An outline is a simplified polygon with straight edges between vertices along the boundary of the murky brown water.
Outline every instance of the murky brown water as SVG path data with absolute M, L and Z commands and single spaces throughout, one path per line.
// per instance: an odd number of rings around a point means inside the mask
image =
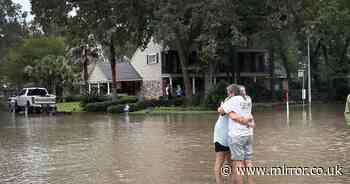
M 80 183 L 85 184 L 125 183 L 136 184 L 152 183 L 159 184 L 193 184 L 214 183 L 212 169 L 214 156 L 212 140 L 214 123 L 217 116 L 213 114 L 199 115 L 170 115 L 124 116 L 93 114 L 79 114 L 49 117 L 44 115 L 36 115 L 27 117 L 21 116 L 14 117 L 7 113 L 0 113 L 0 183 L 26 183 L 76 184 Z M 338 164 L 343 167 L 344 176 L 255 176 L 256 183 L 269 184 L 299 183 L 350 183 L 350 129 L 345 126 L 343 115 L 343 106 L 335 105 L 314 105 L 311 118 L 307 110 L 303 112 L 301 107 L 292 108 L 290 114 L 289 121 L 287 121 L 286 113 L 277 108 L 273 111 L 254 112 L 257 125 L 255 132 L 255 166 L 280 166 L 284 164 L 288 166 L 323 167 L 334 166 Z

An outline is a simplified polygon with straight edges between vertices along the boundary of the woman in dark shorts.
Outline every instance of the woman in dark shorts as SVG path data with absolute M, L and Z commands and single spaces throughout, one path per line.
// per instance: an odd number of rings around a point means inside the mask
M 214 132 L 214 138 L 215 150 L 216 154 L 215 155 L 215 159 L 214 172 L 216 180 L 216 183 L 221 184 L 223 183 L 223 179 L 222 175 L 221 170 L 226 159 L 228 163 L 232 163 L 231 159 L 230 152 L 228 145 L 228 116 L 225 114 L 220 114 L 220 115 L 215 125 Z M 234 85 L 231 85 L 227 87 L 227 92 L 228 96 L 225 100 L 225 101 L 229 99 L 234 95 L 235 90 Z

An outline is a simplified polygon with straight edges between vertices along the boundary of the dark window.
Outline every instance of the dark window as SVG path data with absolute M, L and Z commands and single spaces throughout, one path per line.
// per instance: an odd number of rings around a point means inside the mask
M 153 54 L 147 55 L 147 64 L 155 64 L 159 62 L 159 54 L 157 53 L 155 54 Z
M 27 96 L 46 96 L 47 94 L 46 90 L 42 89 L 29 89 Z
M 181 73 L 180 63 L 179 60 L 178 53 L 176 51 L 170 50 L 168 51 L 162 52 L 162 73 Z

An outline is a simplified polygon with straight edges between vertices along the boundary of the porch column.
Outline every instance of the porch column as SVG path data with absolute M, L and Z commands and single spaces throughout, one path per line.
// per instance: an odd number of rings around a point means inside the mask
M 169 81 L 171 89 L 173 86 L 173 82 L 172 77 L 169 77 Z
M 90 96 L 91 92 L 91 83 L 88 83 L 88 93 Z
M 196 92 L 195 85 L 195 77 L 193 77 L 192 80 L 192 90 L 193 96 Z
M 213 81 L 214 85 L 216 85 L 217 81 L 215 76 L 213 80 L 215 81 Z
M 100 96 L 100 83 L 99 82 L 97 83 L 98 87 L 97 85 L 98 89 L 98 96 Z
M 107 82 L 107 94 L 110 95 L 110 84 L 111 83 Z

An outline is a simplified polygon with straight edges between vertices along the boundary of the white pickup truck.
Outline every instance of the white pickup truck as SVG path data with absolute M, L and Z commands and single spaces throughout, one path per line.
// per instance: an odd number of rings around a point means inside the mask
M 23 88 L 19 94 L 19 95 L 11 99 L 11 104 L 15 105 L 14 106 L 14 110 L 17 111 L 26 107 L 28 108 L 28 111 L 38 110 L 45 110 L 49 111 L 56 110 L 56 96 L 48 93 L 47 89 L 43 88 L 37 88 L 33 87 L 35 88 Z

